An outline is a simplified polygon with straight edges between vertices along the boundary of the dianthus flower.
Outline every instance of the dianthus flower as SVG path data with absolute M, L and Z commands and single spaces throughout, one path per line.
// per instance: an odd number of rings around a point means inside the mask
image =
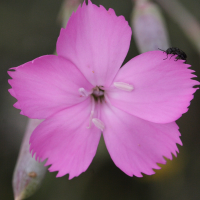
M 13 105 L 20 110 L 22 114 L 30 118 L 45 119 L 33 132 L 30 139 L 30 150 L 42 161 L 48 158 L 46 165 L 51 165 L 48 171 L 58 171 L 57 178 L 69 173 L 69 179 L 79 175 L 87 169 L 95 155 L 100 138 L 102 132 L 109 153 L 114 163 L 127 175 L 141 177 L 143 173 L 150 175 L 154 173 L 153 169 L 159 169 L 158 163 L 165 163 L 163 156 L 170 159 L 178 152 L 177 143 L 181 145 L 180 134 L 175 122 L 182 114 L 186 112 L 196 89 L 192 87 L 199 82 L 191 79 L 195 76 L 183 60 L 175 60 L 171 55 L 166 59 L 166 54 L 161 51 L 153 51 L 141 54 L 132 59 L 120 68 L 125 58 L 129 48 L 132 33 L 127 21 L 121 16 L 117 17 L 113 9 L 106 10 L 103 6 L 98 7 L 89 1 L 87 6 L 85 1 L 70 18 L 66 28 L 61 30 L 57 43 L 57 55 L 46 55 L 17 67 L 7 73 L 13 78 L 8 81 L 12 87 L 9 91 L 18 101 Z

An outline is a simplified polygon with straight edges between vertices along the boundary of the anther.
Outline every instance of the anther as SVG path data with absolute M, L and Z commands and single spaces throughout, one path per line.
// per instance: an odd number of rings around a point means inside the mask
M 105 126 L 103 122 L 97 118 L 93 118 L 92 121 L 96 127 L 100 129 L 102 131 L 103 131 Z
M 90 95 L 89 91 L 88 93 L 84 88 L 79 88 L 79 92 L 81 95 L 82 96 L 86 97 Z
M 114 82 L 114 86 L 119 89 L 130 92 L 131 91 L 135 88 L 131 85 L 127 83 L 121 82 Z

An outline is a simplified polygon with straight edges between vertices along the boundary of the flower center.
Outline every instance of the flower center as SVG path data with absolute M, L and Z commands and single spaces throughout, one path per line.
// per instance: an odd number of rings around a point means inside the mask
M 104 91 L 102 86 L 97 86 L 93 88 L 92 91 L 89 92 L 87 91 L 83 88 L 79 88 L 79 92 L 81 96 L 89 96 L 90 94 L 91 98 L 91 105 L 92 103 L 91 110 L 89 120 L 89 126 L 87 127 L 88 129 L 91 128 L 92 124 L 92 123 L 98 128 L 102 131 L 103 131 L 105 126 L 103 122 L 99 119 L 94 117 L 95 109 L 95 108 L 98 103 L 103 101 L 104 97 Z
M 91 97 L 91 105 L 92 103 L 91 110 L 89 120 L 89 126 L 86 128 L 91 128 L 92 124 L 92 123 L 98 128 L 102 131 L 104 130 L 105 126 L 103 122 L 99 119 L 94 117 L 94 113 L 96 116 L 95 109 L 96 105 L 103 102 L 104 98 L 104 87 L 102 86 L 96 86 L 90 91 L 89 92 L 87 91 L 83 88 L 79 88 L 79 93 L 83 98 L 83 96 L 86 97 L 90 95 Z M 128 92 L 132 92 L 134 88 L 133 85 L 127 84 L 129 83 L 119 82 L 114 82 L 113 84 L 115 88 Z
M 92 94 L 91 94 L 96 102 L 100 101 L 101 103 L 103 101 L 104 97 L 104 89 L 103 91 L 102 86 L 95 86 L 97 87 L 93 88 L 93 90 Z

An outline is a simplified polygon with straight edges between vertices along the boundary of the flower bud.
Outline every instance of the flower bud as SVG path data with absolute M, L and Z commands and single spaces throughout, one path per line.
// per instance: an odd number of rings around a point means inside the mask
M 143 53 L 149 51 L 161 49 L 165 50 L 169 47 L 168 36 L 162 16 L 159 7 L 153 3 L 148 1 L 149 0 L 135 0 L 135 6 L 132 13 L 131 21 L 131 25 L 133 30 L 133 34 L 135 38 L 136 43 L 140 52 Z
M 33 119 L 29 119 L 28 125 L 24 137 L 21 147 L 19 155 L 15 169 L 13 177 L 13 187 L 15 200 L 19 200 L 24 199 L 30 196 L 37 190 L 41 183 L 45 175 L 46 171 L 46 167 L 44 167 L 44 165 L 45 161 L 40 163 L 36 161 L 34 157 L 32 157 L 30 152 L 29 151 L 29 142 L 30 136 L 35 128 L 43 121 L 41 120 Z

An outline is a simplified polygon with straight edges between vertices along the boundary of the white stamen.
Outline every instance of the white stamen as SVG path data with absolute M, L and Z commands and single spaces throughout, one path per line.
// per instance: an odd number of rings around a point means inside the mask
M 97 118 L 93 118 L 92 121 L 96 127 L 100 129 L 102 131 L 103 131 L 105 126 L 103 122 Z
M 86 97 L 91 94 L 88 92 L 83 88 L 79 88 L 79 92 L 82 96 Z
M 114 86 L 119 89 L 130 92 L 131 91 L 135 88 L 131 85 L 127 83 L 121 82 L 114 82 Z
M 88 129 L 91 128 L 91 124 L 94 113 L 95 105 L 95 101 L 93 97 L 91 99 L 92 103 L 91 101 L 92 105 L 92 107 L 89 120 L 89 126 L 87 127 Z

